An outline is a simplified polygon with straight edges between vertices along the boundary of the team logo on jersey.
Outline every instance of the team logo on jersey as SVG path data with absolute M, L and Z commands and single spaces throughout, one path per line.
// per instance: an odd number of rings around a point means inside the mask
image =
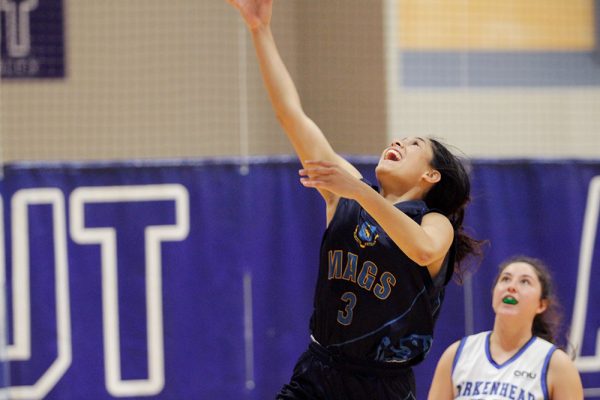
M 372 225 L 365 221 L 361 225 L 357 225 L 353 236 L 362 249 L 368 246 L 372 246 L 376 244 L 376 241 L 379 236 L 377 232 L 377 227 Z

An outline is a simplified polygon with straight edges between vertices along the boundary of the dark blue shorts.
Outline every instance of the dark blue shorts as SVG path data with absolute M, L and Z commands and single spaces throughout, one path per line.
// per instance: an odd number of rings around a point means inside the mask
M 292 377 L 289 383 L 283 386 L 275 399 L 280 400 L 289 399 L 318 400 L 416 400 L 415 380 L 412 368 L 379 368 L 353 363 L 349 363 L 342 359 L 331 355 L 326 349 L 315 343 L 311 343 L 308 350 L 300 357 L 294 369 Z

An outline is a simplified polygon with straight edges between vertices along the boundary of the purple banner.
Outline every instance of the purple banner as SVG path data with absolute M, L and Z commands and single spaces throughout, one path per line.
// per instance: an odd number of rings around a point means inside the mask
M 7 319 L 0 322 L 0 399 L 94 400 L 129 399 L 173 400 L 190 399 L 270 400 L 289 379 L 297 359 L 307 347 L 320 240 L 325 226 L 325 209 L 319 194 L 300 185 L 296 159 L 253 159 L 247 174 L 241 173 L 239 162 L 226 160 L 172 163 L 125 164 L 7 165 L 0 186 L 0 278 L 0 315 Z M 426 398 L 436 363 L 446 347 L 466 334 L 492 329 L 491 287 L 499 262 L 517 252 L 544 259 L 552 269 L 565 315 L 587 399 L 600 399 L 600 351 L 598 342 L 600 291 L 592 289 L 600 279 L 600 161 L 475 161 L 473 168 L 473 201 L 467 214 L 467 225 L 477 237 L 491 240 L 483 263 L 467 285 L 449 284 L 430 354 L 415 370 L 418 400 Z M 372 182 L 375 158 L 351 160 Z
M 61 78 L 65 75 L 63 20 L 63 7 L 62 0 L 0 0 L 1 33 L 1 78 L 6 79 L 55 78 Z

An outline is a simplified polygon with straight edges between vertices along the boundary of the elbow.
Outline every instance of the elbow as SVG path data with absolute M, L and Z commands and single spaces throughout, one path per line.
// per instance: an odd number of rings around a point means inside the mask
M 425 249 L 423 249 L 411 255 L 410 258 L 416 263 L 420 266 L 425 267 L 429 266 L 436 261 L 439 257 L 433 251 L 429 251 Z
M 410 253 L 406 252 L 407 256 L 420 266 L 428 267 L 442 260 L 447 255 L 450 245 L 446 246 L 442 240 L 427 237 L 419 238 L 419 241 L 414 243 L 414 245 L 411 249 Z
M 286 112 L 279 110 L 275 110 L 275 115 L 277 120 L 282 127 L 285 128 L 289 127 L 291 124 L 291 120 L 289 116 Z
M 420 266 L 422 267 L 426 267 L 432 263 L 433 261 L 433 260 L 427 257 L 423 256 L 419 257 L 413 257 L 412 260 Z

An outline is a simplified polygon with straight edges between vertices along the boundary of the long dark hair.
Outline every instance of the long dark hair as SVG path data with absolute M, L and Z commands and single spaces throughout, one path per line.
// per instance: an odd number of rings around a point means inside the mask
M 493 287 L 495 287 L 502 272 L 508 265 L 519 262 L 525 263 L 531 266 L 534 270 L 537 276 L 541 286 L 541 299 L 546 300 L 547 306 L 543 312 L 535 316 L 532 327 L 532 334 L 550 342 L 556 344 L 562 334 L 561 330 L 562 316 L 562 308 L 556 296 L 552 277 L 548 267 L 542 260 L 535 258 L 522 255 L 518 255 L 510 258 L 500 264 L 498 274 L 494 281 Z M 561 347 L 564 344 L 560 343 Z
M 454 248 L 455 255 L 454 272 L 460 282 L 466 269 L 463 262 L 467 257 L 473 260 L 481 260 L 482 247 L 487 242 L 475 239 L 465 232 L 463 225 L 465 210 L 470 200 L 470 178 L 466 167 L 467 162 L 452 153 L 439 139 L 429 138 L 433 150 L 432 167 L 441 173 L 441 178 L 427 193 L 424 200 L 429 207 L 437 210 L 446 216 L 450 221 L 455 231 Z

